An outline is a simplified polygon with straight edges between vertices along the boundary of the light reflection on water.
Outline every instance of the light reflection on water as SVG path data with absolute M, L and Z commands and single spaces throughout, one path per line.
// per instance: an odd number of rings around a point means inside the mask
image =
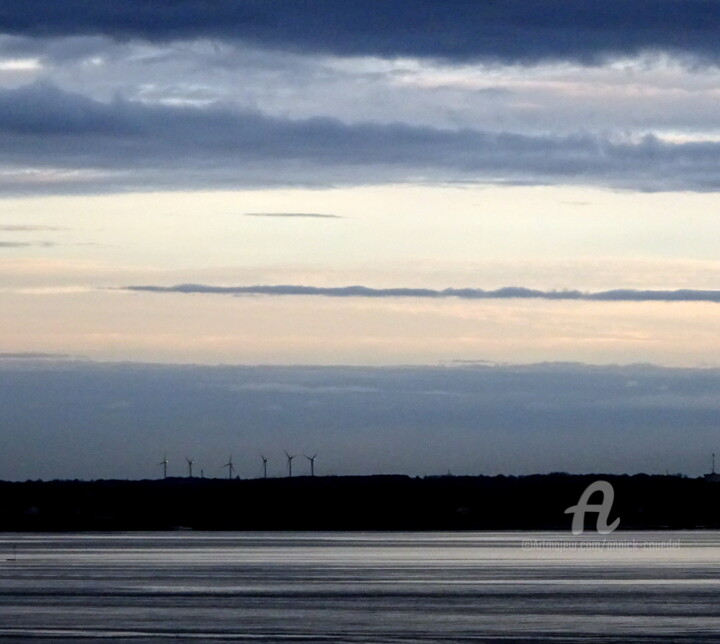
M 114 642 L 231 640 L 238 642 L 565 642 L 720 642 L 720 532 L 614 533 L 607 542 L 596 535 L 577 539 L 565 533 L 176 533 L 49 535 L 0 535 L 0 639 L 13 642 L 110 640 Z M 675 545 L 664 549 L 642 546 L 661 542 Z

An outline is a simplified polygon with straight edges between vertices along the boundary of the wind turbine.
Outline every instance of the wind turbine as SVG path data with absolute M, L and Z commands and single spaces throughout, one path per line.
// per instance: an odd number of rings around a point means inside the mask
M 314 476 L 314 463 L 317 456 L 317 454 L 310 456 L 305 455 L 305 458 L 309 460 L 310 464 L 311 477 L 312 476 Z
M 186 459 L 188 466 L 188 472 L 189 478 L 193 478 L 193 468 L 194 460 L 186 457 Z
M 298 455 L 291 455 L 286 451 L 285 450 L 285 454 L 287 458 L 288 472 L 288 476 L 292 478 L 292 460 Z
M 261 456 L 263 463 L 263 478 L 267 479 L 267 463 L 269 459 L 269 458 L 261 454 Z
M 227 467 L 228 469 L 228 479 L 232 479 L 234 468 L 232 460 L 232 455 L 230 455 L 228 463 L 222 466 L 223 468 Z
M 163 467 L 163 478 L 167 478 L 167 468 L 168 462 L 166 454 L 165 453 L 163 461 L 161 461 L 158 465 L 164 466 Z

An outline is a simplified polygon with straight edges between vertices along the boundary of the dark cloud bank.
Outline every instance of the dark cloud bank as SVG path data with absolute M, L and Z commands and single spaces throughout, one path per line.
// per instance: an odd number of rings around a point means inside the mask
M 584 292 L 576 290 L 562 290 L 544 291 L 519 287 L 507 287 L 494 290 L 487 290 L 472 288 L 449 288 L 440 290 L 420 288 L 373 288 L 362 286 L 332 287 L 318 287 L 299 285 L 214 286 L 197 284 L 182 284 L 173 286 L 133 285 L 121 288 L 128 291 L 161 293 L 244 295 L 306 296 L 381 298 L 428 298 L 432 299 L 455 298 L 472 300 L 507 299 L 576 300 L 618 302 L 626 301 L 639 302 L 659 301 L 664 302 L 720 302 L 720 291 L 684 289 L 676 290 L 648 290 L 620 289 L 596 292 Z
M 0 479 L 55 478 L 160 477 L 159 463 L 167 452 L 170 474 L 185 475 L 187 455 L 209 476 L 221 476 L 230 451 L 242 478 L 261 474 L 260 452 L 270 456 L 270 474 L 284 474 L 284 452 L 318 454 L 318 474 L 378 473 L 441 474 L 450 470 L 455 473 L 514 474 L 555 471 L 586 472 L 684 472 L 695 476 L 710 469 L 710 453 L 720 448 L 720 369 L 667 369 L 648 366 L 598 367 L 575 364 L 520 366 L 471 365 L 450 367 L 224 367 L 111 364 L 21 359 L 0 361 L 0 425 L 3 429 L 3 448 L 0 452 Z M 297 459 L 297 473 L 305 473 L 307 462 Z
M 644 190 L 714 190 L 720 188 L 720 142 L 667 143 L 650 134 L 638 139 L 613 139 L 597 135 L 529 135 L 471 130 L 446 130 L 396 124 L 347 124 L 331 118 L 281 119 L 250 111 L 235 111 L 219 106 L 200 108 L 149 105 L 118 99 L 107 104 L 42 83 L 11 90 L 0 90 L 0 163 L 10 167 L 58 170 L 71 173 L 65 178 L 54 175 L 44 183 L 40 175 L 24 186 L 20 181 L 6 182 L 0 190 L 19 192 L 194 188 L 245 186 L 358 184 L 400 181 L 467 181 L 540 184 L 545 183 L 595 184 Z
M 608 0 L 597 2 L 574 0 L 487 0 L 472 2 L 461 0 L 384 0 L 375 3 L 362 0 L 245 0 L 234 2 L 139 0 L 30 0 L 0 3 L 0 32 L 31 36 L 104 35 L 119 39 L 144 39 L 158 41 L 201 38 L 218 39 L 298 52 L 341 55 L 405 56 L 529 63 L 546 60 L 571 60 L 592 64 L 609 57 L 661 50 L 716 60 L 720 51 L 717 35 L 720 28 L 720 4 L 712 0 Z

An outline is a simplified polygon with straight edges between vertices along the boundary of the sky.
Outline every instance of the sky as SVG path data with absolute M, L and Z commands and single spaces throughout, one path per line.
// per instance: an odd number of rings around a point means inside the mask
M 303 457 L 317 454 L 316 475 L 380 474 L 435 475 L 517 475 L 541 472 L 685 474 L 695 476 L 711 470 L 711 456 L 707 449 L 717 441 L 720 371 L 711 369 L 664 368 L 646 365 L 598 366 L 561 363 L 498 366 L 479 363 L 459 363 L 437 366 L 344 367 L 340 366 L 211 366 L 43 360 L 37 357 L 0 360 L 0 421 L 4 428 L 0 467 L 5 479 L 159 478 L 164 471 L 160 463 L 167 458 L 169 476 L 187 476 L 187 459 L 193 460 L 193 475 L 228 476 L 222 466 L 231 460 L 242 478 L 262 476 L 262 455 L 268 458 L 268 476 L 286 476 L 286 451 L 294 456 L 293 475 L 308 475 L 310 463 Z
M 471 364 L 495 365 L 498 381 L 510 366 L 556 363 L 614 368 L 642 364 L 700 378 L 720 367 L 720 262 L 716 242 L 720 234 L 719 3 L 712 0 L 610 0 L 438 1 L 424 0 L 245 0 L 241 2 L 110 0 L 0 2 L 0 359 L 8 373 L 30 369 L 57 379 L 61 362 L 71 370 L 146 364 L 183 373 L 239 365 L 283 369 L 323 368 L 328 379 L 341 368 L 370 369 L 378 379 L 390 369 L 401 387 L 405 367 L 435 371 Z M 563 469 L 548 453 L 544 462 L 527 461 L 519 469 Z M 63 477 L 75 469 L 65 460 L 38 473 Z M 702 458 L 693 452 L 679 460 L 701 473 Z M 578 452 L 567 457 L 569 465 L 595 466 Z M 475 470 L 453 456 L 447 467 Z M 642 470 L 642 459 L 615 466 Z M 392 431 L 390 412 L 377 431 Z M 44 406 L 42 378 L 34 405 Z M 336 471 L 358 469 L 345 458 Z M 355 424 L 349 410 L 337 422 Z

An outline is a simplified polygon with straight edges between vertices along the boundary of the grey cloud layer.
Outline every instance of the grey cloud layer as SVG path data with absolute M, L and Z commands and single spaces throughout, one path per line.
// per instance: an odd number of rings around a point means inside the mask
M 242 478 L 261 475 L 259 452 L 271 456 L 271 474 L 283 475 L 283 449 L 319 453 L 318 471 L 323 474 L 399 472 L 412 474 L 459 473 L 498 473 L 513 474 L 559 470 L 582 472 L 685 472 L 697 475 L 709 469 L 709 455 L 717 446 L 717 419 L 720 414 L 720 369 L 665 369 L 649 367 L 594 367 L 579 365 L 348 368 L 344 367 L 220 367 L 114 364 L 0 359 L 0 424 L 3 428 L 3 448 L 0 452 L 0 477 L 24 480 L 31 478 L 158 477 L 158 463 L 167 452 L 172 474 L 184 474 L 187 455 L 209 476 L 223 476 L 221 467 L 232 450 Z
M 1 183 L 0 189 L 15 192 L 194 188 L 248 186 L 354 184 L 411 181 L 454 181 L 532 184 L 555 183 L 593 184 L 644 190 L 714 190 L 720 187 L 720 142 L 667 143 L 651 135 L 636 139 L 617 140 L 584 134 L 557 136 L 438 129 L 397 124 L 347 124 L 332 118 L 286 119 L 270 117 L 256 111 L 239 111 L 217 105 L 204 107 L 153 106 L 119 99 L 106 104 L 44 83 L 0 92 L 0 162 L 7 167 L 58 170 L 70 173 L 65 181 L 54 175 L 44 183 L 37 175 L 24 187 L 20 181 Z
M 225 287 L 195 284 L 183 284 L 174 286 L 137 285 L 123 287 L 123 290 L 157 293 L 246 295 L 267 295 L 284 296 L 288 295 L 319 296 L 346 298 L 352 297 L 373 298 L 456 298 L 473 300 L 502 299 L 586 300 L 591 301 L 625 301 L 644 302 L 651 301 L 674 302 L 720 302 L 720 291 L 683 289 L 677 290 L 646 290 L 620 289 L 596 292 L 584 292 L 576 290 L 544 291 L 519 287 L 509 287 L 493 290 L 486 290 L 470 288 L 451 288 L 440 290 L 420 288 L 389 288 L 381 289 L 362 286 L 332 287 L 317 287 L 297 285 L 286 285 L 270 286 L 266 285 Z
M 88 37 L 37 39 L 0 35 L 0 70 L 4 59 L 37 60 L 38 68 L 20 76 L 28 80 L 50 77 L 62 88 L 109 102 L 118 95 L 150 103 L 209 105 L 218 100 L 280 116 L 298 119 L 321 115 L 333 116 L 346 123 L 401 121 L 408 124 L 455 129 L 460 127 L 531 134 L 582 131 L 645 132 L 649 131 L 714 132 L 720 127 L 715 91 L 720 73 L 718 68 L 684 66 L 653 56 L 630 64 L 630 72 L 602 66 L 591 69 L 570 65 L 547 65 L 534 69 L 427 61 L 352 60 L 310 56 L 202 41 L 175 43 L 114 42 L 105 37 Z M 0 77 L 12 86 L 20 82 L 19 77 Z
M 118 39 L 169 40 L 199 38 L 222 39 L 294 51 L 351 55 L 439 57 L 464 60 L 481 59 L 529 63 L 549 59 L 569 59 L 592 64 L 609 56 L 628 55 L 647 50 L 667 50 L 715 60 L 720 52 L 717 35 L 720 22 L 720 4 L 712 0 L 605 0 L 601 3 L 578 0 L 507 0 L 475 2 L 460 0 L 385 0 L 371 4 L 364 0 L 244 0 L 240 2 L 211 2 L 196 0 L 169 3 L 161 0 L 65 0 L 27 0 L 23 2 L 4 2 L 0 8 L 0 32 L 24 35 L 108 35 Z

